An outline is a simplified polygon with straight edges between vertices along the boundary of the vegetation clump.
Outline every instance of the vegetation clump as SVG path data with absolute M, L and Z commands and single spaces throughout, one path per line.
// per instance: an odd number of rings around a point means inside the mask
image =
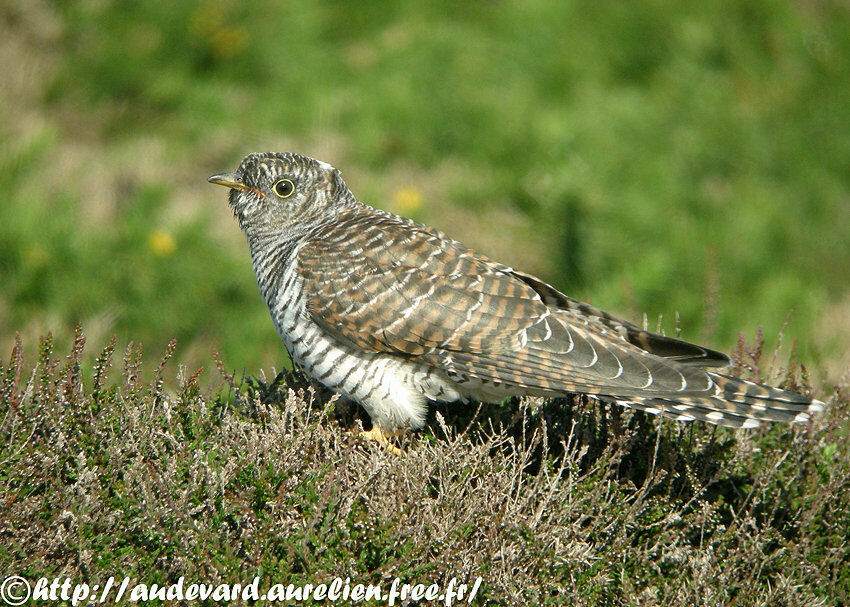
M 90 361 L 84 354 L 85 337 L 78 328 L 69 354 L 57 356 L 51 337 L 42 338 L 35 361 L 26 363 L 20 339 L 0 372 L 0 448 L 2 481 L 0 569 L 27 577 L 62 576 L 89 583 L 129 574 L 138 583 L 173 583 L 180 579 L 234 583 L 260 576 L 263 584 L 304 584 L 349 577 L 363 583 L 389 583 L 396 577 L 419 583 L 482 576 L 478 604 L 702 604 L 801 605 L 841 604 L 850 599 L 850 454 L 847 429 L 850 389 L 843 384 L 829 397 L 830 407 L 808 425 L 771 425 L 750 433 L 663 421 L 578 397 L 473 408 L 443 405 L 433 411 L 427 431 L 408 437 L 401 457 L 358 439 L 359 415 L 294 373 L 236 379 L 218 358 L 218 383 L 206 391 L 199 382 L 203 370 L 172 369 L 173 341 L 149 377 L 144 377 L 140 346 L 131 343 L 118 355 L 114 338 Z M 741 342 L 736 369 L 749 377 L 763 366 L 761 349 Z M 795 363 L 779 375 L 786 386 L 811 391 Z

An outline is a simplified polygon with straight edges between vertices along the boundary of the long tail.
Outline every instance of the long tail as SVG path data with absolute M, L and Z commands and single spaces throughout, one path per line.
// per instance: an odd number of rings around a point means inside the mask
M 811 415 L 823 410 L 825 403 L 795 393 L 725 375 L 708 372 L 716 387 L 714 394 L 681 392 L 649 397 L 630 396 L 623 398 L 611 396 L 616 404 L 683 421 L 700 420 L 721 426 L 739 428 L 756 428 L 763 422 L 780 422 L 795 423 L 807 421 Z

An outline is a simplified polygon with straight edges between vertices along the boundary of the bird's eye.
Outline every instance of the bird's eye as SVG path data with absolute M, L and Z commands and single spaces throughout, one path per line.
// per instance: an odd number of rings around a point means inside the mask
M 273 187 L 273 190 L 276 195 L 281 198 L 287 198 L 293 194 L 294 190 L 294 184 L 291 180 L 287 179 L 283 179 L 276 182 Z

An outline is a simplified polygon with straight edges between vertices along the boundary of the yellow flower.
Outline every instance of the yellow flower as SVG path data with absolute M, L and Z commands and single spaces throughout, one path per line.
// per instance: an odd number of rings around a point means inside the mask
M 247 48 L 249 41 L 249 32 L 245 27 L 234 22 L 228 12 L 217 3 L 211 2 L 205 2 L 198 6 L 190 22 L 190 29 L 193 34 L 201 38 L 205 43 L 209 52 L 217 59 L 230 59 L 239 55 Z
M 421 207 L 422 201 L 422 194 L 419 189 L 412 186 L 406 186 L 398 189 L 394 195 L 394 203 L 401 213 L 412 213 L 416 211 Z
M 209 38 L 209 42 L 211 51 L 216 57 L 227 59 L 235 57 L 239 55 L 246 49 L 249 39 L 248 31 L 244 27 L 238 26 L 222 26 L 212 32 Z
M 176 249 L 176 244 L 175 240 L 171 234 L 161 229 L 153 229 L 148 236 L 148 246 L 155 255 L 159 257 L 166 257 L 171 255 Z
M 24 249 L 24 259 L 27 264 L 32 267 L 42 267 L 48 260 L 49 256 L 46 250 L 40 244 L 32 244 Z

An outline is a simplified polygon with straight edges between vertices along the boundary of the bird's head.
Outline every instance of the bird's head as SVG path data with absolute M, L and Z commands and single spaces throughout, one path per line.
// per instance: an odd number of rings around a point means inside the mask
M 338 170 L 326 163 L 293 153 L 255 153 L 245 157 L 236 172 L 210 176 L 209 182 L 231 188 L 229 201 L 242 229 L 250 236 L 252 232 L 285 232 L 312 225 L 330 217 L 353 201 L 354 197 L 345 185 Z

